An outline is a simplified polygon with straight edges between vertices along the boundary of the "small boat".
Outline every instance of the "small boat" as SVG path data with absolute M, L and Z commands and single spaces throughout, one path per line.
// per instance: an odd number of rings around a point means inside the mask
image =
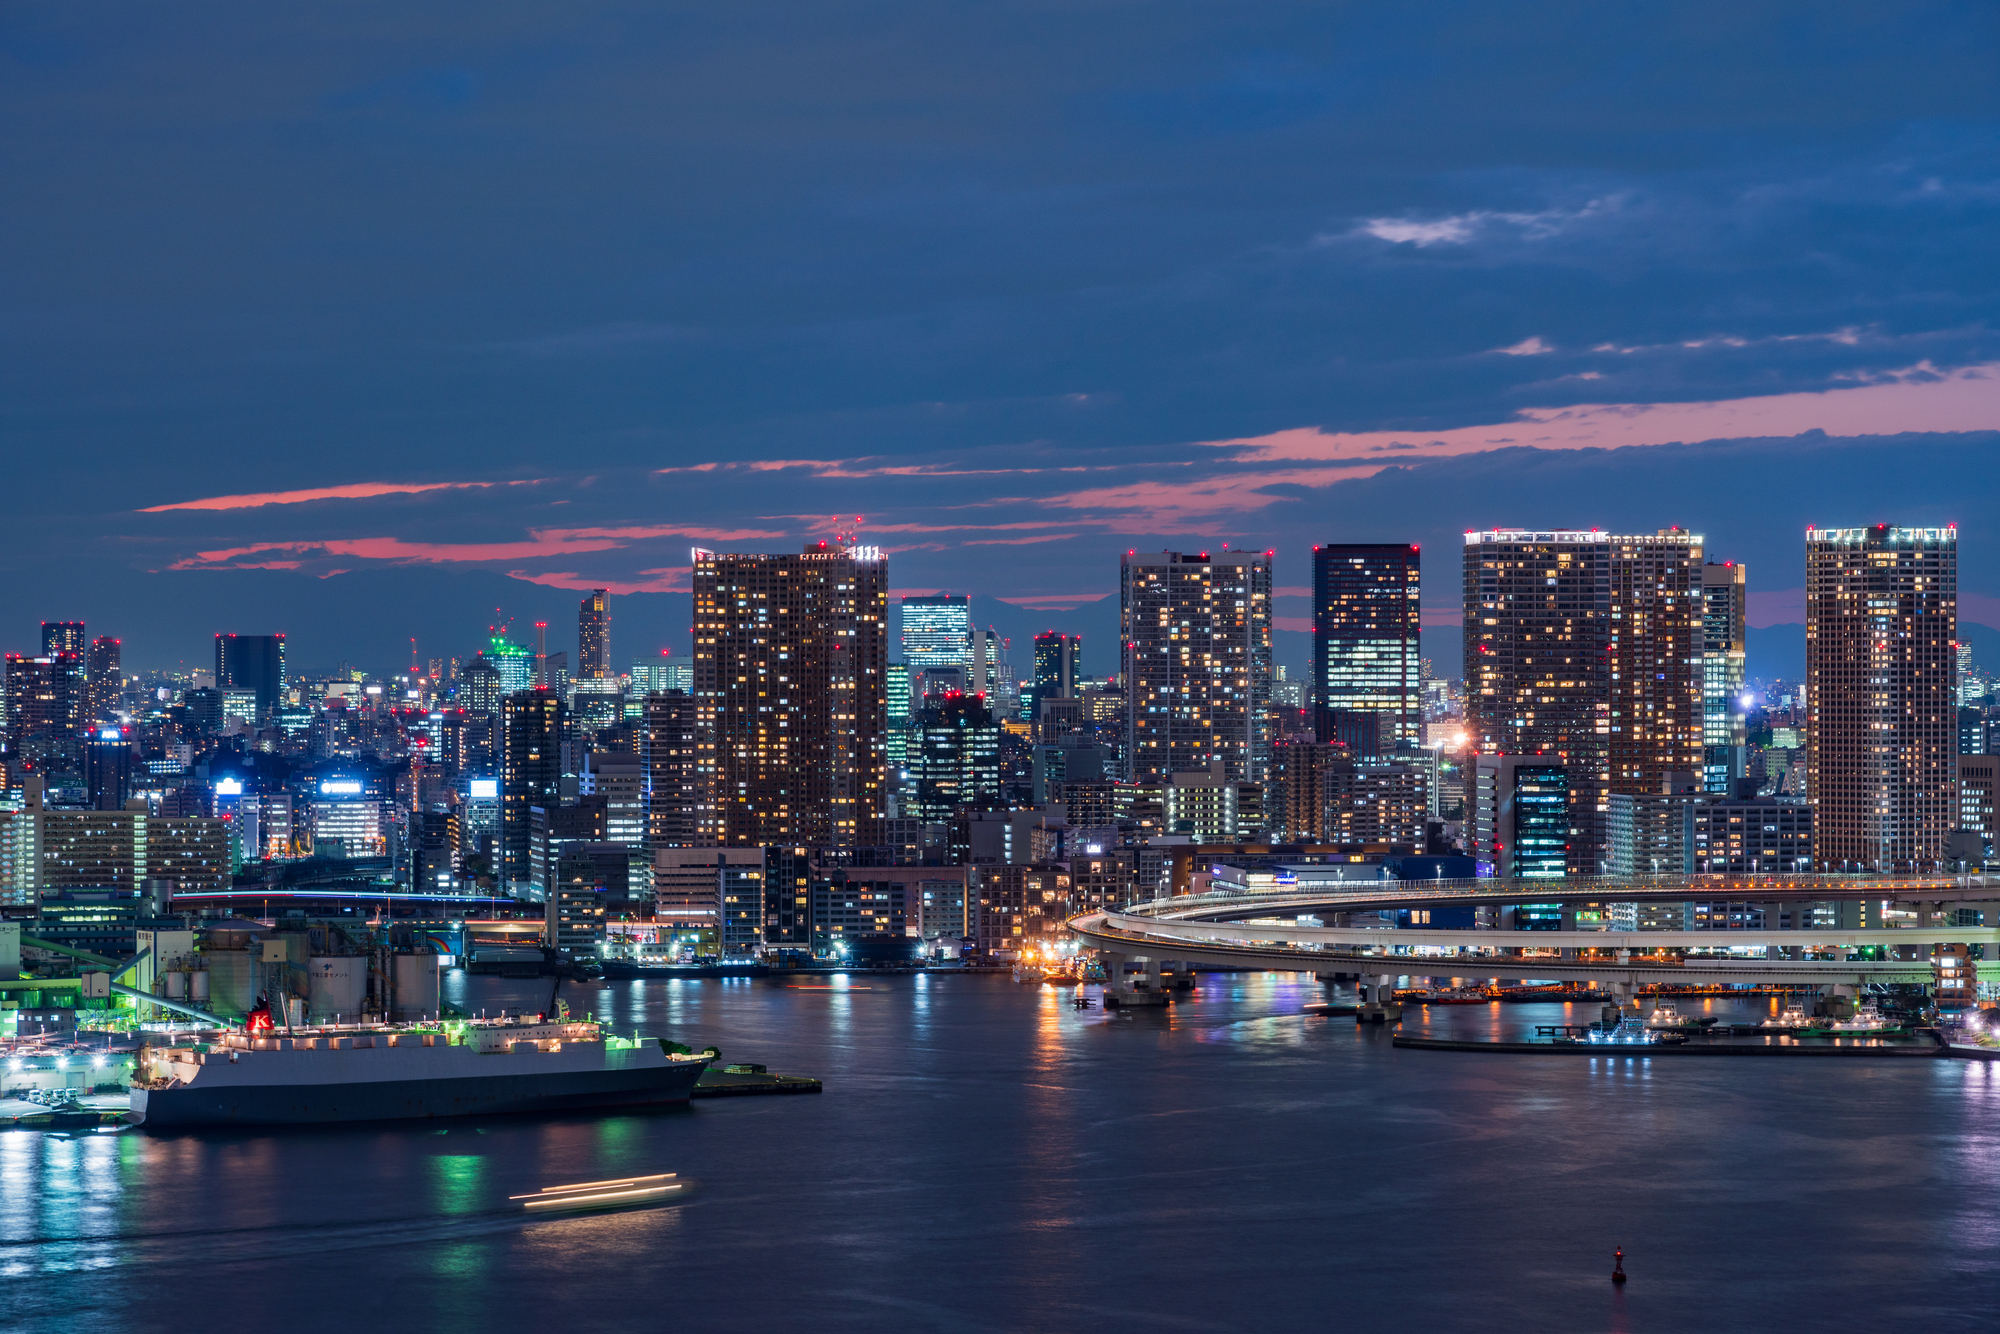
M 537 1213 L 628 1208 L 662 1203 L 685 1191 L 686 1183 L 675 1180 L 676 1174 L 670 1173 L 544 1188 L 538 1193 L 509 1197 L 522 1203 L 523 1210 Z
M 1814 1022 L 1805 1012 L 1802 1006 L 1797 1004 L 1790 1004 L 1776 1017 L 1762 1021 L 1759 1027 L 1763 1029 L 1792 1031 L 1814 1028 Z
M 1648 1029 L 1636 1016 L 1621 1014 L 1617 1022 L 1606 1028 L 1593 1028 L 1586 1033 L 1581 1045 L 1600 1046 L 1633 1046 L 1658 1044 L 1664 1040 L 1662 1034 Z M 1679 1037 L 1673 1041 L 1685 1041 Z
M 1645 1026 L 1651 1030 L 1678 1032 L 1704 1029 L 1713 1026 L 1719 1021 L 1715 1018 L 1690 1015 L 1681 1016 L 1673 1005 L 1662 1003 L 1657 1006 Z
M 1855 1016 L 1834 1022 L 1828 1030 L 1835 1033 L 1881 1033 L 1899 1031 L 1895 1021 L 1883 1015 L 1875 1001 L 1863 1002 Z
M 1482 988 L 1457 988 L 1453 989 L 1433 989 L 1413 998 L 1425 1005 L 1483 1005 L 1492 1003 L 1495 998 L 1489 995 Z

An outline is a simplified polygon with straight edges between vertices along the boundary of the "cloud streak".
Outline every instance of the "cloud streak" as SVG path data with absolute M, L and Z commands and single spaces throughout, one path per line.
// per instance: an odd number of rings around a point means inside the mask
M 613 551 L 641 542 L 674 537 L 717 542 L 778 539 L 787 534 L 768 530 L 715 528 L 674 525 L 536 530 L 524 541 L 481 543 L 414 542 L 394 537 L 319 539 L 253 543 L 244 546 L 201 551 L 168 567 L 177 570 L 271 568 L 274 562 L 249 563 L 242 558 L 279 552 L 302 557 L 346 556 L 395 564 L 487 564 L 543 557 Z M 296 560 L 282 563 L 295 569 L 303 562 Z
M 1715 401 L 1597 404 L 1521 409 L 1513 421 L 1432 431 L 1328 432 L 1315 427 L 1282 431 L 1259 437 L 1207 442 L 1214 448 L 1232 450 L 1238 461 L 1274 462 L 1356 460 L 1402 450 L 1425 459 L 1460 456 L 1519 446 L 1546 450 L 1607 449 L 1736 438 L 1789 437 L 1815 430 L 1838 436 L 1894 435 L 1909 432 L 1960 432 L 2000 429 L 2000 362 L 1928 374 L 1917 367 L 1883 374 L 1881 384 Z
M 333 499 L 367 499 L 390 495 L 413 494 L 442 490 L 484 489 L 501 484 L 487 481 L 412 483 L 360 483 L 278 492 L 217 496 L 142 508 L 138 513 L 160 513 L 174 511 L 221 511 L 303 503 Z M 530 482 L 514 482 L 507 485 L 526 485 Z

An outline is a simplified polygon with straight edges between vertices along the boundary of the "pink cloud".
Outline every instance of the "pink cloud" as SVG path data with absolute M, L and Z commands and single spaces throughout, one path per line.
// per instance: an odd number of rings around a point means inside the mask
M 1025 545 L 1072 539 L 1079 535 L 1075 533 L 1057 533 L 1011 538 L 996 538 L 972 540 L 960 543 L 964 546 L 999 545 Z
M 533 530 L 526 541 L 460 544 L 411 542 L 391 537 L 286 541 L 204 551 L 170 565 L 172 569 L 247 568 L 241 558 L 271 552 L 353 557 L 397 563 L 484 563 L 616 550 L 640 541 L 676 536 L 711 542 L 779 538 L 786 534 L 761 530 L 662 525 L 654 526 Z
M 1236 451 L 1239 461 L 1355 460 L 1395 449 L 1424 458 L 1456 456 L 1515 446 L 1555 449 L 1613 448 L 1745 437 L 1790 437 L 1815 429 L 1842 436 L 2000 429 L 2000 362 L 1941 373 L 1916 366 L 1863 386 L 1709 402 L 1637 404 L 1585 404 L 1562 408 L 1523 408 L 1512 422 L 1432 431 L 1325 432 L 1317 428 L 1296 428 L 1264 436 L 1207 443 Z
M 1307 617 L 1281 616 L 1272 616 L 1272 623 L 1275 628 L 1292 632 L 1305 633 L 1311 633 L 1314 628 L 1313 618 Z
M 1420 627 L 1461 627 L 1463 618 L 1462 608 L 1435 607 L 1427 606 L 1420 609 Z
M 1279 597 L 1312 597 L 1312 588 L 1303 586 L 1277 586 L 1272 589 L 1273 595 Z
M 1287 497 L 1265 493 L 1265 488 L 1282 484 L 1314 487 L 1372 475 L 1391 465 L 1390 461 L 1255 473 L 1232 473 L 1184 482 L 1145 481 L 1118 486 L 1078 490 L 1040 500 L 1043 505 L 1083 511 L 1118 511 L 1114 514 L 1094 513 L 1087 518 L 1114 532 L 1159 533 L 1198 527 L 1215 516 L 1257 510 Z
M 149 507 L 136 511 L 142 513 L 156 513 L 181 510 L 202 511 L 226 510 L 308 502 L 329 499 L 363 499 L 394 494 L 410 494 L 449 489 L 485 489 L 497 484 L 490 482 L 444 482 L 424 484 L 362 483 L 275 493 L 259 493 L 213 497 Z
M 1200 527 L 1217 516 L 1257 511 L 1286 497 L 1266 493 L 1273 486 L 1319 487 L 1368 476 L 1405 461 L 1464 456 L 1510 447 L 1564 450 L 1655 445 L 1743 437 L 1790 437 L 1815 429 L 1842 436 L 2000 429 L 2000 362 L 1942 373 L 1921 364 L 1856 387 L 1698 403 L 1600 404 L 1524 409 L 1511 422 L 1434 431 L 1328 432 L 1315 427 L 1290 429 L 1258 437 L 1203 442 L 1241 463 L 1310 463 L 1318 466 L 1263 472 L 1224 472 L 1183 481 L 1154 480 L 1074 491 L 1037 501 L 1046 506 L 1086 512 L 1081 520 L 1118 532 L 1168 532 Z

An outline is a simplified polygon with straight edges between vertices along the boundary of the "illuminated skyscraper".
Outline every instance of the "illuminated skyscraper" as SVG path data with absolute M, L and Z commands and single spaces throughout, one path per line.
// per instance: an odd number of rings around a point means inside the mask
M 1611 792 L 1657 793 L 1670 774 L 1699 770 L 1702 750 L 1702 538 L 1674 529 L 1647 536 L 1624 536 L 1591 531 L 1498 530 L 1466 534 L 1464 582 L 1464 658 L 1468 737 L 1481 756 L 1543 757 L 1566 766 L 1565 800 L 1573 828 L 1568 847 L 1567 875 L 1598 874 L 1608 853 L 1608 811 Z
M 610 615 L 608 609 L 608 592 L 599 588 L 581 601 L 579 616 L 579 659 L 577 680 L 601 680 L 612 676 L 610 645 Z
M 87 638 L 85 622 L 41 622 L 42 656 L 49 657 L 65 654 L 74 655 L 81 659 L 86 652 Z
M 1402 740 L 1421 743 L 1422 707 L 1420 604 L 1420 551 L 1416 544 L 1335 544 L 1314 548 L 1314 672 L 1315 734 L 1321 742 L 1342 742 L 1357 754 L 1387 754 Z
M 969 595 L 937 595 L 933 596 L 906 596 L 901 600 L 903 657 L 914 672 L 933 667 L 970 667 L 972 634 Z
M 1704 641 L 1705 593 L 1702 537 L 1674 528 L 1648 536 L 1607 536 L 1610 575 L 1609 662 L 1611 683 L 1609 792 L 1641 794 L 1659 793 L 1672 775 L 1700 772 L 1704 759 Z
M 1913 868 L 1941 860 L 1957 820 L 1956 755 L 1957 529 L 1874 527 L 1812 530 L 1807 533 L 1807 624 L 1808 788 L 1815 806 L 1815 864 L 1821 870 Z
M 110 636 L 101 636 L 90 642 L 86 665 L 88 704 L 86 723 L 94 723 L 110 719 L 116 710 L 122 687 L 122 642 Z
M 221 690 L 250 690 L 255 692 L 255 707 L 260 720 L 268 720 L 285 698 L 285 635 L 219 635 L 215 636 L 216 687 Z
M 506 693 L 502 672 L 494 660 L 482 654 L 469 661 L 460 672 L 457 699 L 461 707 L 469 711 L 498 716 Z
M 1081 636 L 1050 631 L 1036 636 L 1034 641 L 1035 657 L 1034 690 L 1037 701 L 1046 698 L 1072 698 L 1077 695 L 1080 672 Z
M 82 702 L 77 688 L 82 678 L 73 671 L 71 655 L 31 657 L 9 653 L 5 660 L 6 725 L 17 750 L 27 738 L 74 739 L 82 723 Z
M 691 693 L 679 690 L 659 690 L 645 696 L 644 724 L 640 739 L 641 761 L 645 772 L 648 849 L 714 846 L 719 836 L 714 820 L 713 743 L 706 744 L 697 724 L 697 702 Z
M 505 893 L 524 891 L 530 879 L 531 813 L 533 807 L 555 808 L 561 803 L 562 742 L 566 712 L 560 695 L 544 688 L 511 693 L 504 700 L 501 793 L 500 883 Z
M 1268 705 L 1271 681 L 1271 554 L 1225 551 L 1216 555 L 1173 552 L 1128 553 L 1121 562 L 1122 677 L 1126 685 L 1126 774 L 1135 781 L 1159 782 L 1176 773 L 1207 772 L 1218 759 L 1228 780 L 1262 782 L 1270 757 Z
M 1001 797 L 1000 731 L 986 702 L 975 695 L 954 694 L 929 698 L 911 731 L 909 765 L 914 792 L 904 806 L 905 815 L 927 823 L 949 823 L 961 808 L 986 809 L 997 807 Z
M 907 769 L 908 759 L 907 741 L 911 718 L 910 668 L 906 662 L 890 662 L 885 669 L 885 700 L 886 710 L 885 755 L 890 772 L 899 774 Z
M 535 670 L 535 655 L 524 647 L 513 644 L 503 637 L 494 636 L 483 656 L 499 670 L 502 694 L 509 695 L 532 687 Z
M 782 844 L 848 847 L 875 841 L 884 812 L 887 704 L 887 571 L 880 548 L 821 543 L 798 555 L 735 555 L 696 550 L 693 562 L 695 691 L 700 727 L 713 738 L 717 805 L 723 844 L 761 847 Z
M 1742 714 L 1737 704 L 1745 679 L 1746 648 L 1747 572 L 1743 563 L 1704 564 L 1703 569 L 1702 654 L 1703 670 L 1703 790 L 1734 795 L 1734 781 L 1744 776 L 1745 736 Z

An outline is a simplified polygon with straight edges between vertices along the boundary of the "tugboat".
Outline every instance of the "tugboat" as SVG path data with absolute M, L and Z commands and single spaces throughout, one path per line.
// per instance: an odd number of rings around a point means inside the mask
M 1788 1004 L 1779 1016 L 1761 1022 L 1760 1028 L 1770 1030 L 1795 1031 L 1810 1029 L 1815 1026 L 1813 1021 L 1805 1012 L 1800 1004 Z
M 1680 1032 L 1704 1029 L 1714 1025 L 1717 1021 L 1715 1017 L 1680 1016 L 1673 1004 L 1664 1003 L 1657 1005 L 1646 1027 L 1655 1031 Z
M 1882 1014 L 1876 1002 L 1868 1001 L 1862 1004 L 1854 1017 L 1834 1022 L 1830 1027 L 1830 1031 L 1837 1034 L 1885 1034 L 1898 1033 L 1902 1031 L 1895 1021 Z

